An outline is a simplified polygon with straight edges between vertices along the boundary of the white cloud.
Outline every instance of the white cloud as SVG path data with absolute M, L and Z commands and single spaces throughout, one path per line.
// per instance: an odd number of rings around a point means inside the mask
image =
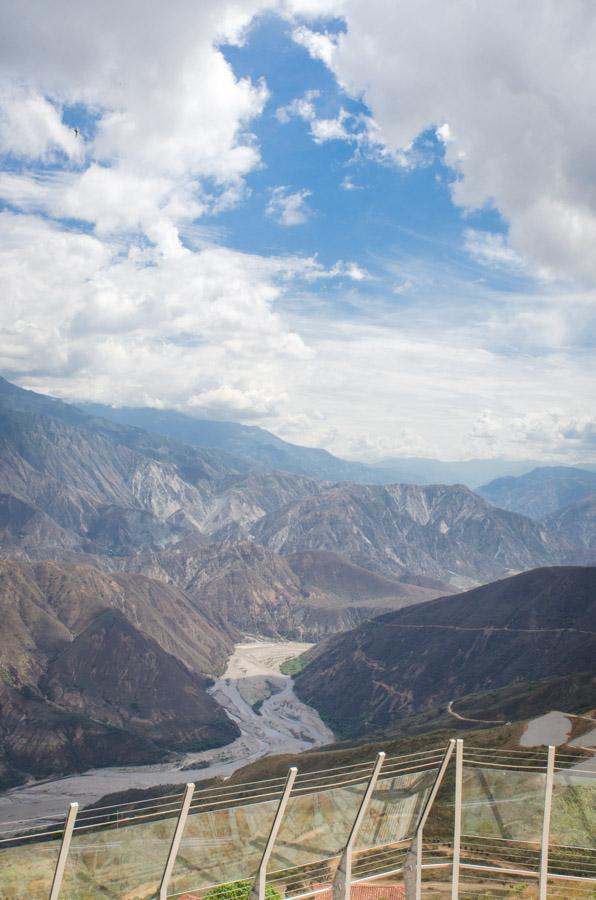
M 238 41 L 255 14 L 272 4 L 263 0 L 208 0 L 198 5 L 190 0 L 177 0 L 175 7 L 154 4 L 149 15 L 140 0 L 125 4 L 81 2 L 75 5 L 59 0 L 50 7 L 38 6 L 28 14 L 5 3 L 0 41 L 0 150 L 27 159 L 46 161 L 60 152 L 79 167 L 41 185 L 36 197 L 51 215 L 79 217 L 96 225 L 99 233 L 134 229 L 161 241 L 166 251 L 176 247 L 178 227 L 203 212 L 235 203 L 242 195 L 244 177 L 261 162 L 249 125 L 261 113 L 269 92 L 264 84 L 237 77 L 217 46 L 218 40 Z M 86 141 L 63 123 L 63 109 L 70 104 L 82 104 L 92 120 Z
M 302 29 L 295 31 L 295 39 L 331 67 L 345 91 L 367 102 L 388 151 L 404 152 L 425 129 L 434 128 L 444 143 L 446 159 L 459 175 L 452 188 L 455 202 L 468 210 L 494 204 L 509 223 L 509 246 L 545 276 L 568 275 L 596 283 L 596 153 L 596 120 L 593 103 L 596 74 L 596 6 L 589 0 L 489 0 L 481 4 L 443 3 L 432 0 L 401 0 L 392 4 L 379 0 L 342 0 L 336 12 L 345 16 L 347 30 L 335 36 Z
M 312 28 L 298 26 L 293 36 L 311 55 L 331 67 L 348 93 L 367 104 L 372 112 L 319 118 L 323 99 L 313 90 L 277 111 L 280 122 L 296 117 L 307 122 L 315 141 L 348 140 L 358 155 L 409 168 L 419 162 L 413 144 L 422 130 L 433 129 L 457 175 L 452 196 L 466 210 L 493 202 L 510 223 L 508 238 L 468 229 L 467 252 L 486 265 L 589 279 L 596 277 L 596 189 L 592 100 L 596 71 L 594 6 L 586 0 L 488 0 L 483 4 L 369 0 L 289 0 L 280 6 L 273 0 L 181 0 L 148 8 L 141 0 L 44 4 L 5 4 L 0 46 L 0 149 L 21 161 L 0 179 L 0 194 L 21 214 L 0 216 L 0 367 L 23 384 L 69 398 L 176 407 L 203 414 L 256 421 L 314 445 L 327 443 L 338 453 L 495 454 L 572 458 L 594 447 L 593 386 L 596 378 L 594 298 L 588 289 L 549 286 L 526 296 L 492 293 L 485 284 L 454 283 L 444 272 L 402 260 L 386 272 L 387 298 L 367 270 L 351 260 L 324 267 L 315 256 L 260 257 L 216 246 L 222 235 L 201 227 L 200 217 L 229 207 L 245 197 L 247 176 L 262 164 L 252 129 L 268 98 L 266 84 L 237 77 L 218 48 L 219 41 L 240 41 L 254 16 L 269 8 L 312 18 Z M 280 186 L 271 195 L 267 212 L 284 225 L 299 225 L 310 216 L 309 191 Z M 346 16 L 346 34 L 318 33 L 315 19 L 326 13 Z M 71 104 L 83 105 L 86 124 L 80 138 L 64 123 Z M 335 289 L 307 295 L 314 282 L 343 278 Z M 58 224 L 63 219 L 85 222 L 89 235 Z M 359 186 L 347 175 L 341 187 L 352 191 Z
M 271 196 L 266 208 L 266 213 L 283 226 L 293 226 L 305 223 L 311 215 L 312 211 L 307 202 L 307 198 L 311 196 L 311 191 L 304 189 L 294 192 L 284 186 L 280 186 L 272 190 Z
M 494 447 L 500 448 L 505 444 L 514 454 L 523 448 L 529 453 L 547 454 L 550 458 L 565 461 L 571 456 L 578 460 L 584 459 L 588 461 L 593 458 L 596 448 L 596 418 L 588 416 L 571 416 L 560 409 L 541 412 L 534 412 L 507 418 L 489 409 L 482 412 L 470 433 L 470 439 L 487 451 Z
M 281 107 L 278 107 L 275 114 L 277 119 L 284 125 L 293 118 L 300 118 L 306 121 L 312 121 L 316 118 L 316 114 L 314 102 L 321 94 L 318 90 L 308 90 L 302 97 L 296 98 L 286 105 Z
M 363 186 L 358 184 L 354 182 L 352 176 L 345 176 L 340 185 L 342 190 L 349 191 L 362 190 Z
M 356 122 L 360 127 L 362 123 L 353 116 L 351 116 L 342 108 L 337 116 L 333 118 L 318 118 L 316 112 L 315 101 L 320 95 L 319 90 L 309 90 L 302 97 L 296 98 L 288 104 L 277 109 L 275 115 L 280 123 L 286 124 L 293 118 L 298 118 L 310 124 L 310 132 L 315 143 L 319 144 L 331 140 L 360 141 L 363 136 L 362 128 L 357 132 L 347 130 L 346 125 L 347 121 Z
M 77 160 L 83 155 L 83 144 L 72 129 L 63 124 L 59 110 L 44 97 L 29 92 L 9 84 L 4 86 L 0 94 L 0 154 L 9 154 L 30 160 L 50 161 L 60 152 L 72 160 Z
M 292 36 L 295 42 L 303 46 L 313 58 L 323 61 L 327 65 L 331 67 L 337 45 L 337 36 L 326 32 L 316 32 L 305 26 L 299 26 L 293 30 Z
M 284 398 L 284 369 L 289 359 L 307 360 L 310 353 L 299 336 L 271 308 L 280 295 L 276 276 L 286 274 L 287 259 L 266 260 L 215 246 L 166 258 L 155 249 L 128 248 L 118 243 L 107 245 L 93 236 L 66 232 L 37 218 L 5 213 L 0 214 L 0 291 L 5 299 L 0 311 L 0 369 L 26 380 L 30 386 L 49 390 L 58 395 L 134 404 L 143 403 L 217 411 L 243 416 L 272 414 Z M 312 269 L 312 262 L 293 259 L 293 274 Z

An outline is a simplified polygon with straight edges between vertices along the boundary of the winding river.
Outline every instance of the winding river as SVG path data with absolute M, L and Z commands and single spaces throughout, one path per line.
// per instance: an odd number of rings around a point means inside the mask
M 0 795 L 0 822 L 9 822 L 36 817 L 50 818 L 63 815 L 69 802 L 77 800 L 82 807 L 108 794 L 135 788 L 147 789 L 153 786 L 199 781 L 216 776 L 229 776 L 237 769 L 263 756 L 281 753 L 295 753 L 331 742 L 334 736 L 313 709 L 299 701 L 294 692 L 292 679 L 280 673 L 279 668 L 282 662 L 305 651 L 311 644 L 286 641 L 264 641 L 256 639 L 246 639 L 236 646 L 225 673 L 214 685 L 210 691 L 240 728 L 241 736 L 226 746 L 199 753 L 190 753 L 165 763 L 143 766 L 110 767 L 90 770 L 84 773 L 20 786 Z

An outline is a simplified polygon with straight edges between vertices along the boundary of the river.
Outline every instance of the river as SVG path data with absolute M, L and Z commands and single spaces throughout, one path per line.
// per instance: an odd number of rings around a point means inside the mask
M 225 672 L 210 691 L 240 728 L 242 736 L 226 746 L 198 753 L 187 754 L 166 763 L 143 766 L 109 767 L 22 786 L 0 795 L 0 822 L 9 822 L 36 817 L 52 818 L 64 814 L 68 803 L 75 800 L 82 806 L 96 801 L 105 795 L 134 788 L 146 789 L 154 786 L 204 780 L 216 776 L 228 776 L 242 766 L 266 755 L 299 752 L 329 743 L 334 740 L 333 733 L 324 724 L 316 711 L 299 701 L 294 692 L 292 679 L 280 673 L 279 668 L 282 662 L 305 651 L 311 644 L 286 641 L 266 641 L 255 639 L 247 639 L 236 645 Z M 252 705 L 260 701 L 262 705 L 256 712 Z

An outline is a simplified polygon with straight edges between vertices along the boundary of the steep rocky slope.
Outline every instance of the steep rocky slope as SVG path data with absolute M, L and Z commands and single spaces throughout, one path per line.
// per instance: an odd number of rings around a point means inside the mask
M 3 625 L 0 635 L 0 762 L 5 781 L 22 779 L 22 773 L 47 774 L 80 766 L 155 760 L 168 749 L 226 743 L 238 733 L 206 691 L 209 682 L 202 673 L 221 672 L 231 649 L 231 641 L 203 616 L 179 589 L 138 575 L 105 574 L 90 566 L 8 561 L 0 562 L 0 613 Z
M 596 568 L 563 567 L 538 569 L 459 594 L 387 614 L 332 639 L 297 678 L 298 696 L 318 709 L 327 721 L 349 735 L 362 735 L 371 730 L 397 725 L 402 716 L 419 712 L 469 694 L 548 677 L 596 671 Z
M 133 626 L 117 609 L 107 609 L 97 615 L 49 664 L 40 682 L 40 688 L 48 700 L 66 710 L 77 712 L 109 725 L 125 728 L 169 750 L 199 750 L 226 743 L 237 735 L 237 731 L 222 709 L 206 691 L 211 682 L 204 676 L 190 670 L 172 654 L 165 652 L 157 642 Z
M 298 554 L 285 558 L 257 544 L 246 541 L 199 546 L 177 546 L 158 552 L 140 554 L 125 561 L 126 568 L 178 585 L 199 609 L 223 631 L 235 639 L 244 631 L 272 636 L 315 641 L 328 634 L 353 627 L 364 619 L 390 608 L 396 609 L 437 596 L 440 592 L 438 585 L 417 586 L 383 578 L 350 563 L 342 557 L 321 553 Z
M 554 513 L 560 509 L 596 493 L 596 473 L 578 468 L 558 466 L 559 467 L 540 467 L 518 477 L 499 478 L 477 489 L 477 493 L 498 507 L 524 515 L 539 521 Z
M 490 580 L 513 572 L 560 561 L 568 548 L 566 542 L 527 518 L 495 508 L 463 486 L 421 486 L 409 485 L 372 486 L 346 484 L 329 487 L 316 496 L 297 501 L 260 519 L 252 528 L 254 539 L 283 555 L 308 550 L 326 550 L 344 555 L 354 563 L 387 576 L 407 579 L 413 576 L 428 576 L 459 588 Z
M 118 610 L 135 626 L 157 641 L 164 650 L 175 655 L 191 669 L 209 674 L 222 672 L 231 647 L 230 641 L 198 611 L 190 599 L 176 587 L 135 574 L 107 574 L 93 567 L 50 562 L 35 563 L 5 560 L 0 562 L 0 604 L 3 626 L 0 638 L 0 665 L 20 682 L 30 684 L 46 664 L 49 657 L 80 633 L 98 613 L 106 609 Z

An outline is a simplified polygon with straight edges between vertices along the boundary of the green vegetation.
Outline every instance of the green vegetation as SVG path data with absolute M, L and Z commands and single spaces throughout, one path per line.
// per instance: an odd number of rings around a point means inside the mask
M 6 684 L 11 687 L 16 687 L 16 680 L 14 675 L 9 669 L 4 666 L 0 666 L 0 679 Z
M 284 661 L 280 666 L 280 671 L 281 673 L 292 677 L 302 671 L 308 662 L 304 658 L 304 654 L 298 656 L 292 657 Z
M 205 895 L 204 900 L 248 900 L 252 887 L 252 883 L 249 879 L 244 881 L 238 881 L 223 885 L 219 885 L 211 890 Z M 279 892 L 269 885 L 267 885 L 265 891 L 265 896 L 266 900 L 281 900 L 281 896 Z
M 256 701 L 252 704 L 251 705 L 252 710 L 258 715 L 261 715 L 261 708 L 264 702 L 264 698 L 261 698 Z

